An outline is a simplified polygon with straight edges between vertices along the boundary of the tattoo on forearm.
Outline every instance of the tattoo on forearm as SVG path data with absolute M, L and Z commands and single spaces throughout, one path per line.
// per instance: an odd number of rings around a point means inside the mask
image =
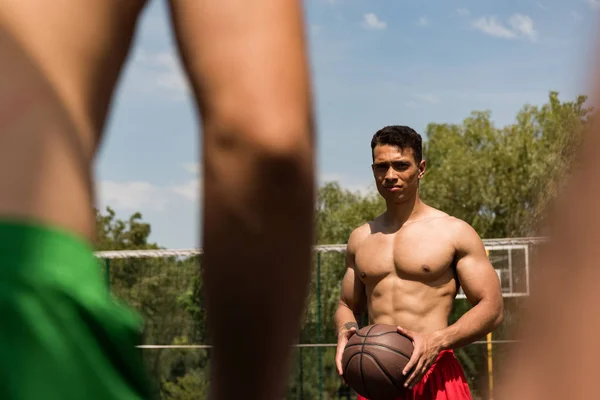
M 355 322 L 348 322 L 343 325 L 343 326 L 345 329 L 350 330 L 351 328 L 355 328 L 358 332 L 359 328 L 359 327 L 357 323 Z

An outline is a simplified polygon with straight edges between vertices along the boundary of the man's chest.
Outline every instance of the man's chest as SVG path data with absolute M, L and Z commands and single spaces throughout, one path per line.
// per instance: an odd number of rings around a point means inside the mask
M 451 272 L 455 255 L 455 250 L 451 238 L 442 232 L 432 232 L 426 235 L 422 234 L 395 234 L 391 235 L 377 234 L 372 235 L 365 239 L 356 252 L 355 263 L 357 271 L 361 279 L 366 283 L 370 281 L 377 281 L 391 274 L 396 275 L 401 278 L 429 282 L 437 280 Z

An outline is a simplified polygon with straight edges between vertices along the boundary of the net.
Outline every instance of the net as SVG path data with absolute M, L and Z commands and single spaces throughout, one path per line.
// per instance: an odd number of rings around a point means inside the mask
M 110 292 L 139 311 L 145 319 L 144 341 L 141 345 L 150 372 L 156 385 L 157 398 L 165 399 L 204 399 L 207 393 L 208 369 L 210 365 L 210 346 L 206 344 L 205 311 L 203 307 L 203 286 L 200 273 L 202 258 L 202 249 L 98 251 L 95 255 L 103 261 L 106 282 Z M 356 395 L 341 384 L 334 365 L 336 336 L 333 319 L 339 296 L 339 284 L 345 272 L 345 245 L 321 245 L 314 248 L 315 255 L 312 281 L 299 342 L 295 349 L 293 368 L 287 395 L 287 399 L 355 399 Z M 511 238 L 483 240 L 490 259 L 500 279 L 505 300 L 505 323 L 489 337 L 458 350 L 456 354 L 464 368 L 475 398 L 489 398 L 499 366 L 513 342 L 509 332 L 516 322 L 524 299 L 529 295 L 532 260 L 544 238 Z M 460 290 L 449 322 L 454 322 L 471 307 Z

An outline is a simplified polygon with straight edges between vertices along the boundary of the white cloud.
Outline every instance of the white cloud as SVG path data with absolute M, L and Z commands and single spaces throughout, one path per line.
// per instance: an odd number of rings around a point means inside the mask
M 426 26 L 430 24 L 430 22 L 427 17 L 420 17 L 418 21 L 418 25 L 421 26 Z
M 200 179 L 196 178 L 188 181 L 182 184 L 171 186 L 169 189 L 175 194 L 180 196 L 189 201 L 194 202 L 198 202 L 201 189 L 201 183 Z
M 336 173 L 320 173 L 318 180 L 319 187 L 329 182 L 338 182 L 343 189 L 348 190 L 352 192 L 358 192 L 362 195 L 372 194 L 376 193 L 376 189 L 374 183 L 370 181 L 368 182 L 360 182 L 345 175 L 340 174 Z
M 537 33 L 534 28 L 533 20 L 528 16 L 520 14 L 514 14 L 509 18 L 508 23 L 509 27 L 505 26 L 502 22 L 498 21 L 495 16 L 487 17 L 481 17 L 473 22 L 473 27 L 488 35 L 500 38 L 509 39 L 515 39 L 520 37 L 524 37 L 532 41 L 537 41 Z
M 177 184 L 169 187 L 168 189 L 173 193 L 184 198 L 185 199 L 192 202 L 198 202 L 202 187 L 201 188 L 202 182 L 200 177 L 201 171 L 201 165 L 198 163 L 186 163 L 182 165 L 182 169 L 195 176 L 182 184 Z
M 184 163 L 186 164 L 182 164 L 182 168 L 189 173 L 196 174 L 194 175 L 199 175 L 201 172 L 201 168 L 199 163 Z
M 182 199 L 189 202 L 198 203 L 201 191 L 200 165 L 197 163 L 186 163 L 181 165 L 183 169 L 193 176 L 191 177 L 186 177 L 182 183 L 177 183 L 165 186 L 158 185 L 144 181 L 138 181 L 120 182 L 109 180 L 100 181 L 97 187 L 98 196 L 101 207 L 111 206 L 112 208 L 124 211 L 140 211 L 138 210 L 164 211 L 175 204 Z
M 141 181 L 123 182 L 117 182 L 108 180 L 100 181 L 97 189 L 98 191 L 99 202 L 103 207 L 110 206 L 116 209 L 130 211 L 137 211 L 141 209 L 151 209 L 157 211 L 163 210 L 167 202 L 166 194 L 160 188 L 150 183 Z
M 139 79 L 143 79 L 148 87 L 170 97 L 175 100 L 183 99 L 185 94 L 190 93 L 190 85 L 178 58 L 173 52 L 169 51 L 151 53 L 139 48 L 133 59 L 134 76 Z
M 501 23 L 497 21 L 495 17 L 482 17 L 473 22 L 473 26 L 477 29 L 484 33 L 495 37 L 504 38 L 513 38 L 517 35 Z
M 111 207 L 120 219 L 126 219 L 135 212 L 139 212 L 144 216 L 144 220 L 152 225 L 152 233 L 149 240 L 171 248 L 184 248 L 198 245 L 200 222 L 202 217 L 201 210 L 200 186 L 199 181 L 188 177 L 187 182 L 185 178 L 173 185 L 165 186 L 146 181 L 133 182 L 104 180 L 96 183 L 97 199 L 96 207 L 103 212 L 107 207 Z
M 460 8 L 456 10 L 457 14 L 464 17 L 470 15 L 470 11 L 468 9 L 464 8 Z
M 372 13 L 366 13 L 368 14 L 364 14 L 363 26 L 368 29 L 372 29 L 381 30 L 385 29 L 387 27 L 387 23 L 379 19 L 376 14 Z
M 520 14 L 515 14 L 510 17 L 508 22 L 512 26 L 513 30 L 522 35 L 528 38 L 532 41 L 537 41 L 537 33 L 534 28 L 533 24 L 533 20 L 528 16 Z
M 600 10 L 600 0 L 587 0 L 588 5 L 594 10 Z

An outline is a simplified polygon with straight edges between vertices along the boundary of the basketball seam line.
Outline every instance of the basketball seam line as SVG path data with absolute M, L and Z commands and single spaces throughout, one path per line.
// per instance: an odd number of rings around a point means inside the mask
M 371 398 L 370 392 L 367 387 L 364 380 L 363 367 L 363 357 L 364 345 L 367 337 L 372 329 L 374 329 L 375 325 L 373 325 L 366 333 L 366 334 L 363 340 L 363 345 L 361 349 L 360 366 L 361 378 L 363 385 L 363 387 L 366 393 L 368 398 Z
M 370 356 L 380 370 L 385 375 L 395 388 L 403 392 L 404 388 L 404 387 L 399 388 L 396 384 L 395 381 L 387 369 L 384 368 L 375 357 L 374 355 L 368 352 L 364 352 L 361 354 L 366 354 Z
M 356 335 L 359 337 L 367 337 L 367 335 L 369 336 L 370 337 L 377 337 L 389 334 L 397 334 L 405 337 L 407 336 L 403 335 L 396 331 L 390 331 L 386 332 L 383 332 L 369 335 L 369 334 L 365 335 L 363 335 L 357 332 Z
M 346 371 L 346 370 L 352 359 L 361 354 L 358 352 L 349 357 L 349 358 L 347 362 L 343 367 L 343 375 L 345 375 Z
M 377 343 L 372 343 L 366 342 L 363 344 L 364 343 L 352 344 L 345 347 L 351 347 L 362 346 L 361 351 L 361 352 L 365 350 L 364 349 L 365 345 L 366 345 L 385 348 L 390 350 L 407 358 L 410 359 L 411 357 L 412 356 L 408 355 L 401 351 L 386 345 L 381 344 Z

